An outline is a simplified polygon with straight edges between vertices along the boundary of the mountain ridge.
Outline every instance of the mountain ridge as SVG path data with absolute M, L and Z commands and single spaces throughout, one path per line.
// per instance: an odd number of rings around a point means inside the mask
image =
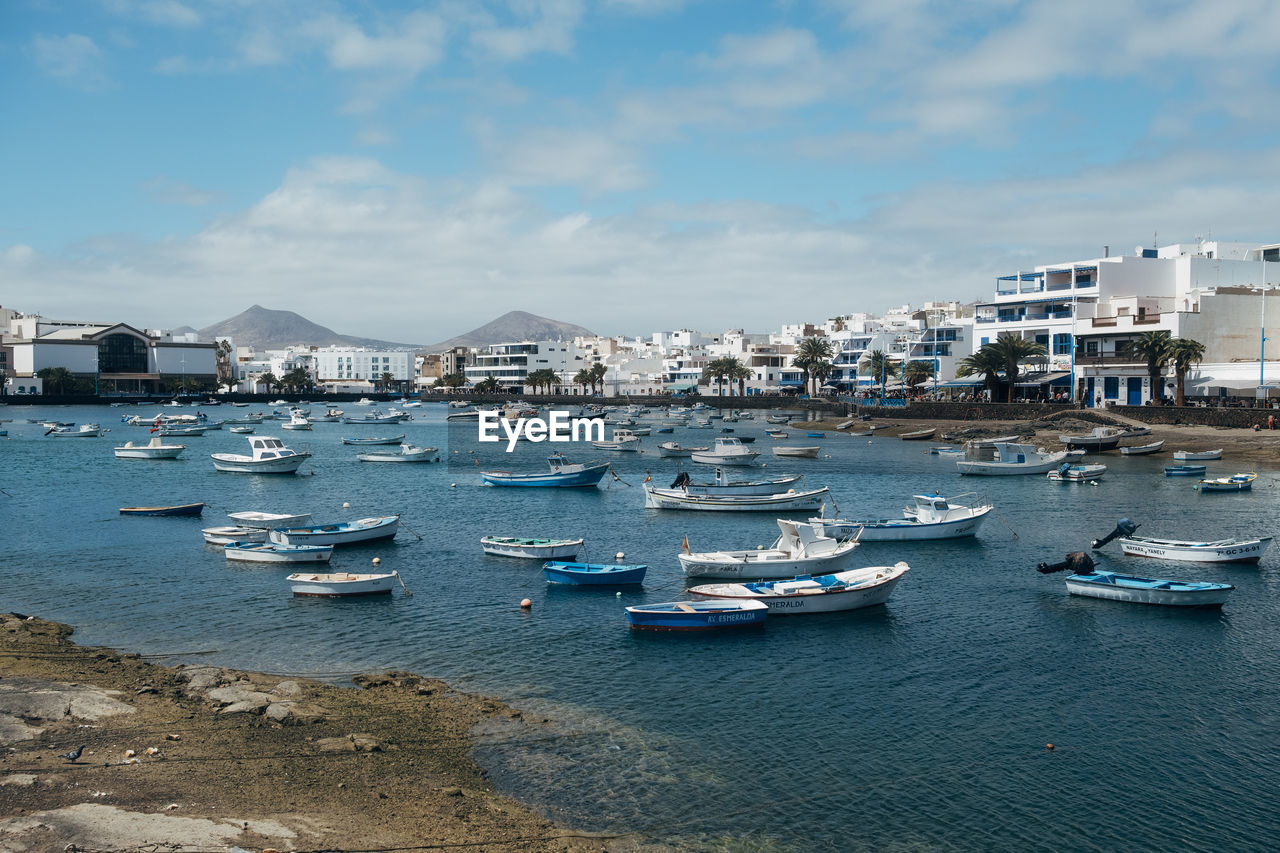
M 255 303 L 248 309 L 232 317 L 198 330 L 201 339 L 216 341 L 229 337 L 236 346 L 251 346 L 258 350 L 283 348 L 291 345 L 324 346 L 334 345 L 366 347 L 380 349 L 419 349 L 421 345 L 400 343 L 341 334 L 311 321 L 293 311 L 269 309 Z
M 430 352 L 436 353 L 458 346 L 476 347 L 511 341 L 534 340 L 571 340 L 577 336 L 594 337 L 595 333 L 581 326 L 536 315 L 525 311 L 513 310 L 479 327 L 436 344 L 423 348 Z

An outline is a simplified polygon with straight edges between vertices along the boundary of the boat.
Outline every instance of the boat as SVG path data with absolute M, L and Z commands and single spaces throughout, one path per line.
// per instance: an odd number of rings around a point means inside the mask
M 311 430 L 312 426 L 311 421 L 304 415 L 296 411 L 290 415 L 290 420 L 282 424 L 281 427 L 288 430 Z
M 344 415 L 341 421 L 345 424 L 382 424 L 399 423 L 402 419 L 403 415 L 393 414 L 385 414 L 376 409 L 365 415 Z
M 1127 427 L 1122 430 L 1122 437 L 1126 438 L 1146 436 L 1151 434 L 1150 427 L 1145 426 L 1131 426 Z
M 295 473 L 311 455 L 309 451 L 296 451 L 285 446 L 279 438 L 252 435 L 247 437 L 251 448 L 251 455 L 224 453 L 215 453 L 210 455 L 216 470 L 226 472 L 249 473 Z
M 790 416 L 777 416 L 771 415 L 766 417 L 766 422 L 770 424 L 787 424 L 790 420 Z
M 642 583 L 647 570 L 647 564 L 597 564 L 552 560 L 545 563 L 543 567 L 544 578 L 551 583 L 573 585 L 621 585 Z
M 133 441 L 128 441 L 122 446 L 113 448 L 115 458 L 160 459 L 177 459 L 186 448 L 186 445 L 178 444 L 166 445 L 160 437 L 154 435 L 146 445 L 135 445 Z
M 153 427 L 150 431 L 155 434 L 162 437 L 194 437 L 203 436 L 210 427 L 203 425 L 164 425 L 157 427 Z
M 688 493 L 681 489 L 663 489 L 645 483 L 645 507 L 651 509 L 714 511 L 765 511 L 777 513 L 810 512 L 820 509 L 830 493 L 827 487 L 813 490 L 799 491 L 792 489 L 774 494 L 761 495 L 747 494 L 710 494 L 704 495 Z
M 1157 453 L 1161 451 L 1165 442 L 1161 440 L 1156 442 L 1144 445 L 1136 446 L 1129 446 L 1120 448 L 1121 454 L 1126 456 L 1145 455 Z
M 223 526 L 202 529 L 202 533 L 205 543 L 224 546 L 235 542 L 266 542 L 268 529 L 238 526 Z
M 312 422 L 338 422 L 346 413 L 342 410 L 330 408 L 322 415 L 311 418 Z
M 938 494 L 919 494 L 913 496 L 913 504 L 904 508 L 903 517 L 894 519 L 858 520 L 829 519 L 820 517 L 808 519 L 823 535 L 836 538 L 857 536 L 860 541 L 899 541 L 953 538 L 976 535 L 986 517 L 994 508 L 991 503 L 978 500 L 976 493 L 965 493 L 949 499 Z
M 668 488 L 679 489 L 690 495 L 716 495 L 733 496 L 756 495 L 774 495 L 786 492 L 802 479 L 802 474 L 788 475 L 761 480 L 730 480 L 721 469 L 716 469 L 714 482 L 693 482 L 688 472 L 680 472 Z
M 936 428 L 927 428 L 908 432 L 900 434 L 899 438 L 904 441 L 913 440 L 922 440 L 932 438 L 936 431 Z
M 1258 474 L 1253 472 L 1246 472 L 1223 477 L 1200 480 L 1196 487 L 1199 492 L 1234 492 L 1251 490 L 1253 482 L 1257 479 Z
M 202 502 L 183 505 L 123 507 L 119 509 L 119 514 L 141 516 L 201 516 L 205 504 Z
M 783 439 L 788 436 L 787 432 L 783 430 L 766 430 L 766 434 L 771 438 L 776 439 Z
M 1065 578 L 1067 589 L 1070 594 L 1135 603 L 1172 606 L 1205 607 L 1218 607 L 1224 603 L 1234 586 L 1224 583 L 1173 580 L 1131 576 L 1102 571 L 1095 571 L 1087 574 L 1072 574 Z
M 642 437 L 651 435 L 652 427 L 642 426 L 634 426 L 630 428 L 630 432 L 635 436 Z
M 706 599 L 692 601 L 670 602 L 631 606 L 626 608 L 626 614 L 631 630 L 676 631 L 703 631 L 736 628 L 763 627 L 770 608 L 762 602 L 754 600 Z
M 1223 448 L 1204 451 L 1174 451 L 1173 455 L 1174 461 L 1192 461 L 1215 460 L 1222 458 Z
M 817 458 L 820 451 L 820 446 L 776 446 L 772 448 L 772 452 L 775 457 L 802 458 Z
M 964 458 L 956 461 L 957 468 L 962 475 L 994 476 L 1036 474 L 1045 473 L 1061 464 L 1067 457 L 1067 451 L 1050 452 L 1027 444 L 1012 442 L 976 442 L 966 445 Z
M 593 446 L 599 449 L 616 451 L 635 452 L 639 450 L 641 442 L 640 437 L 636 435 L 628 428 L 614 428 L 611 440 L 592 441 Z
M 1167 560 L 1202 562 L 1255 563 L 1261 559 L 1273 537 L 1266 537 L 1204 541 L 1177 540 L 1129 535 L 1118 540 L 1123 553 L 1127 555 L 1149 557 Z
M 363 397 L 353 403 L 353 405 L 364 407 L 374 406 L 375 401 L 367 397 Z M 470 404 L 464 403 L 461 404 L 465 406 Z M 454 403 L 450 404 L 454 406 Z
M 1114 449 L 1125 435 L 1124 431 L 1113 427 L 1101 426 L 1084 435 L 1059 435 L 1059 440 L 1070 449 L 1081 449 L 1091 452 L 1100 452 Z
M 786 519 L 776 519 L 781 534 L 769 548 L 730 551 L 692 552 L 683 549 L 677 556 L 685 576 L 742 579 L 780 578 L 813 573 L 812 569 L 839 570 L 851 559 L 858 543 L 851 539 L 839 539 L 823 536 L 810 525 L 798 524 Z
M 343 445 L 385 445 L 402 444 L 405 438 L 405 433 L 393 436 L 361 438 L 342 438 Z
M 853 610 L 884 604 L 897 584 L 909 570 L 908 564 L 900 561 L 893 566 L 875 566 L 816 576 L 801 576 L 787 580 L 708 584 L 689 587 L 689 594 L 711 599 L 752 600 L 763 602 L 774 616 L 795 615 Z
M 314 562 L 329 562 L 333 552 L 333 545 L 282 545 L 270 542 L 252 541 L 236 541 L 225 545 L 224 550 L 225 559 L 233 561 L 285 563 Z
M 409 444 L 401 444 L 399 449 L 393 451 L 385 450 L 368 451 L 355 454 L 357 459 L 364 462 L 439 462 L 439 453 L 436 447 L 419 447 Z
M 706 464 L 734 466 L 752 466 L 760 453 L 747 448 L 738 438 L 728 437 L 716 437 L 712 450 L 704 451 L 696 451 L 691 454 L 691 461 Z
M 1065 463 L 1054 470 L 1048 472 L 1046 476 L 1050 481 L 1083 483 L 1095 481 L 1103 476 L 1108 468 L 1105 464 L 1095 463 L 1081 463 L 1077 464 Z
M 555 539 L 485 536 L 480 541 L 484 553 L 501 556 L 547 560 L 551 560 L 575 557 L 583 545 L 583 539 Z
M 105 434 L 105 430 L 98 424 L 92 423 L 88 423 L 77 426 L 73 424 L 67 425 L 57 425 L 50 428 L 46 435 L 54 437 L 72 438 L 79 437 L 99 437 Z
M 1206 466 L 1202 465 L 1177 465 L 1173 466 L 1166 466 L 1164 469 L 1165 476 L 1202 476 L 1206 471 Z
M 287 579 L 294 596 L 341 597 L 390 594 L 399 576 L 395 571 L 388 573 L 355 574 L 351 573 L 297 573 L 289 575 Z
M 270 530 L 268 537 L 272 543 L 287 545 L 349 545 L 391 538 L 396 536 L 400 515 L 365 518 L 353 521 L 322 525 L 275 527 Z
M 946 446 L 935 446 L 930 448 L 930 455 L 953 456 L 963 456 L 965 452 L 964 447 Z
M 311 513 L 286 514 L 282 513 L 271 513 L 256 511 L 240 511 L 227 514 L 229 519 L 244 527 L 266 529 L 277 527 L 307 526 L 311 521 Z
M 596 487 L 610 466 L 610 462 L 571 463 L 561 454 L 551 454 L 548 460 L 551 471 L 539 473 L 515 473 L 504 471 L 480 471 L 482 481 L 485 485 L 515 487 Z
M 667 441 L 660 444 L 658 448 L 659 456 L 666 458 L 689 458 L 695 451 L 699 452 L 710 451 L 710 446 L 694 447 L 685 447 L 674 441 Z
M 252 434 L 255 430 L 255 426 L 241 425 L 228 427 L 230 433 L 241 434 Z

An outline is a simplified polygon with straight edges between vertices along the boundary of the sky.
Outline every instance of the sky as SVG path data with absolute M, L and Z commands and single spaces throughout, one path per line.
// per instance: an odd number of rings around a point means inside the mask
M 1280 4 L 1264 0 L 1197 2 L 931 0 L 422 0 L 5 0 L 0 5 L 0 306 L 63 320 L 122 322 L 142 328 L 206 327 L 256 305 L 295 312 L 344 334 L 428 345 L 516 309 L 617 335 L 676 329 L 771 331 L 782 325 L 935 300 L 990 299 L 998 275 L 1148 246 L 1206 239 L 1280 243 Z

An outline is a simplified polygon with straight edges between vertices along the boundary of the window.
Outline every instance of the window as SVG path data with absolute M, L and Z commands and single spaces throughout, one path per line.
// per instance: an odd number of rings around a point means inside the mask
M 1087 356 L 1096 357 L 1099 353 L 1099 340 L 1089 340 L 1085 342 L 1085 353 Z
M 1072 346 L 1072 336 L 1068 333 L 1062 333 L 1053 335 L 1053 343 L 1052 354 L 1057 355 L 1070 355 Z
M 990 341 L 989 337 L 982 337 L 980 340 L 980 346 L 984 346 L 989 345 Z

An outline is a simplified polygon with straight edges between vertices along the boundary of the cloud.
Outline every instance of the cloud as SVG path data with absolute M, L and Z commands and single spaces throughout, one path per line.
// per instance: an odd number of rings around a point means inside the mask
M 583 9 L 581 0 L 518 0 L 511 4 L 515 14 L 532 20 L 521 26 L 479 26 L 471 34 L 471 43 L 485 54 L 501 61 L 518 61 L 536 53 L 568 54 L 572 50 L 574 42 L 574 31 L 582 19 Z
M 527 129 L 515 140 L 488 133 L 487 145 L 496 169 L 516 186 L 577 186 L 594 193 L 626 191 L 645 185 L 648 179 L 636 161 L 636 152 L 602 132 L 554 128 Z
M 384 24 L 377 33 L 371 35 L 354 22 L 334 16 L 319 17 L 303 27 L 304 34 L 324 44 L 329 63 L 336 69 L 347 71 L 391 71 L 414 75 L 439 62 L 443 55 L 446 30 L 444 21 L 437 15 L 423 11 L 413 11 L 396 22 Z
M 104 54 L 91 38 L 75 33 L 62 36 L 35 36 L 29 47 L 37 67 L 42 73 L 73 86 L 90 91 L 104 88 L 107 83 Z
M 200 14 L 190 7 L 175 0 L 106 0 L 105 5 L 108 10 L 117 15 L 132 18 L 156 25 L 180 28 L 194 28 L 200 26 L 203 22 Z
M 218 198 L 216 193 L 195 188 L 183 182 L 160 176 L 144 182 L 143 189 L 152 200 L 160 204 L 198 207 L 210 204 Z

